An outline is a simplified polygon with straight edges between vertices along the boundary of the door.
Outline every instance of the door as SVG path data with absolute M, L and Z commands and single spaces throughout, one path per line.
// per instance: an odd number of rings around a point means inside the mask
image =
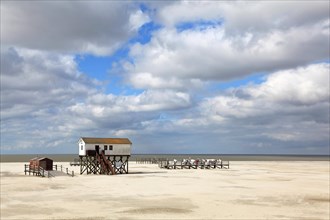
M 47 169 L 46 165 L 46 161 L 39 161 L 39 166 L 43 168 L 45 171 Z
M 98 154 L 99 152 L 99 145 L 95 145 L 95 150 Z

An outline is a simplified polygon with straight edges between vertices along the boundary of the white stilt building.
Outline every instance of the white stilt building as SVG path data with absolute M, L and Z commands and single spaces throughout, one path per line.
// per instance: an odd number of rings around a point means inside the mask
M 81 137 L 78 142 L 80 162 L 80 174 L 86 173 L 89 174 L 109 174 L 128 173 L 128 160 L 131 154 L 132 142 L 127 138 L 103 138 L 85 137 Z

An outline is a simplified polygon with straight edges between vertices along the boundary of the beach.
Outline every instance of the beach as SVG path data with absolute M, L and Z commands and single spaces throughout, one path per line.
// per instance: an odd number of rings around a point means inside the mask
M 137 164 L 133 161 L 129 163 L 129 174 L 109 176 L 103 175 L 79 175 L 79 167 L 70 167 L 68 162 L 60 162 L 55 164 L 74 170 L 75 176 L 61 175 L 50 178 L 24 175 L 24 163 L 1 163 L 1 219 L 136 219 L 307 219 L 329 219 L 330 195 L 329 196 L 330 179 L 329 161 L 234 161 L 230 163 L 230 169 L 183 169 L 174 170 L 160 169 L 157 164 Z

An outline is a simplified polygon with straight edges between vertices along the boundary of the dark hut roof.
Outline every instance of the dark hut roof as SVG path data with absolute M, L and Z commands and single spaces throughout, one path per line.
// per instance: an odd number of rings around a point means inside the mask
M 132 144 L 130 140 L 127 138 L 98 138 L 82 137 L 81 139 L 87 144 Z
M 46 157 L 36 157 L 31 159 L 30 160 L 30 161 L 37 160 L 39 161 L 44 160 L 53 160 Z

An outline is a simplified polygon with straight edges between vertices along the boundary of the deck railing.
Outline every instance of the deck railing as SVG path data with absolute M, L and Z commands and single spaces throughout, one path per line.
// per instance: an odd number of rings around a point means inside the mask
M 164 158 L 136 158 L 135 160 L 137 164 L 158 164 L 159 161 L 164 161 L 168 159 Z
M 54 177 L 56 176 L 52 175 L 50 171 L 43 168 L 39 166 L 38 167 L 32 166 L 31 166 L 28 164 L 24 164 L 24 172 L 26 176 L 27 174 L 27 173 L 38 176 L 47 177 Z M 74 173 L 73 169 L 71 172 L 68 168 L 63 167 L 62 165 L 58 166 L 59 165 L 53 165 L 53 170 L 61 170 L 61 172 L 64 172 L 65 169 L 67 175 L 74 177 Z
M 162 160 L 158 162 L 158 166 L 161 168 L 172 169 L 182 169 L 186 168 L 191 169 L 191 168 L 196 169 L 198 168 L 203 169 L 214 169 L 218 168 L 223 169 L 221 168 L 229 169 L 229 161 L 225 161 L 219 160 L 210 161 L 206 162 L 202 160 L 195 160 L 194 162 L 190 162 L 187 160 L 183 161 L 169 160 Z

